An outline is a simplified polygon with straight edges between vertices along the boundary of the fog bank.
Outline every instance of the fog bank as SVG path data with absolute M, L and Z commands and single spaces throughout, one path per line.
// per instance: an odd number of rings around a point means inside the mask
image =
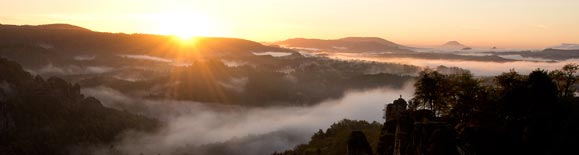
M 498 75 L 504 72 L 508 72 L 510 69 L 514 69 L 518 72 L 522 74 L 527 74 L 534 70 L 538 68 L 549 70 L 559 69 L 565 65 L 571 63 L 575 63 L 579 64 L 579 59 L 570 59 L 562 61 L 553 61 L 549 62 L 543 61 L 538 61 L 527 57 L 525 61 L 498 62 L 484 61 L 474 61 L 452 60 L 437 60 L 427 59 L 405 58 L 386 58 L 376 57 L 358 56 L 354 54 L 333 54 L 329 57 L 336 59 L 345 60 L 360 60 L 380 62 L 396 63 L 414 65 L 422 67 L 428 67 L 435 68 L 441 65 L 449 67 L 457 67 L 469 70 L 476 76 L 493 76 Z
M 222 105 L 185 101 L 165 101 L 134 98 L 113 89 L 104 87 L 89 88 L 82 90 L 84 94 L 96 97 L 102 101 L 105 106 L 121 109 L 148 116 L 161 119 L 165 124 L 159 132 L 153 134 L 135 133 L 128 133 L 123 136 L 121 141 L 117 142 L 113 148 L 104 148 L 97 151 L 97 153 L 110 154 L 112 149 L 130 154 L 175 154 L 188 153 L 211 154 L 268 154 L 275 151 L 280 151 L 292 148 L 297 145 L 308 141 L 310 136 L 319 129 L 326 129 L 333 123 L 345 118 L 350 119 L 382 122 L 383 108 L 386 103 L 390 103 L 401 95 L 407 99 L 412 97 L 413 88 L 411 83 L 407 83 L 403 89 L 382 88 L 378 89 L 351 91 L 346 93 L 343 98 L 335 100 L 328 100 L 314 106 L 302 107 L 277 107 L 253 108 L 231 105 Z M 211 149 L 217 145 L 219 149 Z

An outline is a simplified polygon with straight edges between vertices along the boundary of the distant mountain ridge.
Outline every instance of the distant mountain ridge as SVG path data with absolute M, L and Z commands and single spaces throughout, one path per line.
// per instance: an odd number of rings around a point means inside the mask
M 562 44 L 555 46 L 548 47 L 548 49 L 552 49 L 565 50 L 579 50 L 579 44 L 567 43 L 562 43 Z
M 231 38 L 205 37 L 199 37 L 196 39 L 195 48 L 189 48 L 187 53 L 178 45 L 182 43 L 175 38 L 170 36 L 149 34 L 131 34 L 115 33 L 97 32 L 81 27 L 68 24 L 48 24 L 35 26 L 27 25 L 0 25 L 0 52 L 8 48 L 34 48 L 39 48 L 53 52 L 64 56 L 83 54 L 111 54 L 115 55 L 122 54 L 144 54 L 169 58 L 177 56 L 181 57 L 185 54 L 190 53 L 198 53 L 220 55 L 252 55 L 252 52 L 283 51 L 295 53 L 295 51 L 276 47 L 266 46 L 256 42 L 243 39 Z
M 273 43 L 275 44 L 292 48 L 301 48 L 316 49 L 324 51 L 330 51 L 353 52 L 382 52 L 405 53 L 412 52 L 408 47 L 386 40 L 382 38 L 374 37 L 347 37 L 345 38 L 335 39 L 331 40 L 317 39 L 295 38 L 277 42 Z
M 51 30 L 49 29 L 56 30 L 69 30 L 88 31 L 92 31 L 92 30 L 78 26 L 73 25 L 69 24 L 59 23 L 57 24 L 53 24 L 35 25 L 14 25 L 0 24 L 0 27 L 5 28 L 29 28 L 40 29 Z
M 438 48 L 445 49 L 454 49 L 458 50 L 465 49 L 471 49 L 469 48 L 471 47 L 464 45 L 457 41 L 448 41 L 450 42 L 446 42 L 446 43 L 439 46 L 438 47 Z
M 57 29 L 68 30 L 75 30 L 88 31 L 92 31 L 89 29 L 78 26 L 67 24 L 47 24 L 45 25 L 38 25 L 39 28 Z
M 384 39 L 383 38 L 375 37 L 347 37 L 345 38 L 337 39 L 343 41 L 360 42 L 374 42 L 379 43 L 383 45 L 394 47 L 398 47 L 402 45 L 400 45 L 395 43 Z

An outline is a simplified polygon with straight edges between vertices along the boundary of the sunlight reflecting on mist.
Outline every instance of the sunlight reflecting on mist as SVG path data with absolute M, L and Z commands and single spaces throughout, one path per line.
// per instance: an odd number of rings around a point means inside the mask
M 326 129 L 333 123 L 346 118 L 350 119 L 382 122 L 383 108 L 385 104 L 390 103 L 401 95 L 407 99 L 411 98 L 413 93 L 412 83 L 408 82 L 403 89 L 396 89 L 386 88 L 366 90 L 350 91 L 341 99 L 325 101 L 314 106 L 301 107 L 266 107 L 254 108 L 235 106 L 216 106 L 212 104 L 186 101 L 161 101 L 132 98 L 118 91 L 104 87 L 91 88 L 83 90 L 84 94 L 94 96 L 101 100 L 105 106 L 129 110 L 149 116 L 159 118 L 168 123 L 158 132 L 153 134 L 135 133 L 126 134 L 122 140 L 115 147 L 122 151 L 131 154 L 137 154 L 143 152 L 164 154 L 175 153 L 177 149 L 185 152 L 210 153 L 203 149 L 203 145 L 214 143 L 221 143 L 242 138 L 248 136 L 258 136 L 266 134 L 271 138 L 259 138 L 251 142 L 259 144 L 250 146 L 246 143 L 236 144 L 236 148 L 244 148 L 239 150 L 234 150 L 230 153 L 245 154 L 267 154 L 292 148 L 299 144 L 307 142 L 312 134 L 319 129 Z

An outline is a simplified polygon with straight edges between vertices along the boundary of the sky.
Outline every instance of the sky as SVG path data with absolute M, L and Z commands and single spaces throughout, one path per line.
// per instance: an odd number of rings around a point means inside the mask
M 56 23 L 66 23 L 81 26 L 95 31 L 108 32 L 165 34 L 184 36 L 214 36 L 242 38 L 262 42 L 270 42 L 299 37 L 308 38 L 333 39 L 352 36 L 379 37 L 405 45 L 418 46 L 435 46 L 451 40 L 456 40 L 464 44 L 475 47 L 524 48 L 542 48 L 563 43 L 579 43 L 579 0 L 573 0 L 97 0 L 0 0 L 0 24 L 32 25 Z

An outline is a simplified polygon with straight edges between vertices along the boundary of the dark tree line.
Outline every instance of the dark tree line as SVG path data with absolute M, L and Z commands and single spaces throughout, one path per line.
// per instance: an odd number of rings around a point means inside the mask
M 454 127 L 458 135 L 456 144 L 463 147 L 463 151 L 474 154 L 561 154 L 567 151 L 577 152 L 570 146 L 578 146 L 578 131 L 579 119 L 577 115 L 579 108 L 575 92 L 576 73 L 579 69 L 579 64 L 568 64 L 561 69 L 549 72 L 545 70 L 538 69 L 526 75 L 522 75 L 513 70 L 497 76 L 492 79 L 477 79 L 467 72 L 451 74 L 442 74 L 429 69 L 422 71 L 416 83 L 416 94 L 410 105 L 410 109 L 428 109 L 434 111 L 436 115 L 444 120 L 448 120 L 449 124 Z

